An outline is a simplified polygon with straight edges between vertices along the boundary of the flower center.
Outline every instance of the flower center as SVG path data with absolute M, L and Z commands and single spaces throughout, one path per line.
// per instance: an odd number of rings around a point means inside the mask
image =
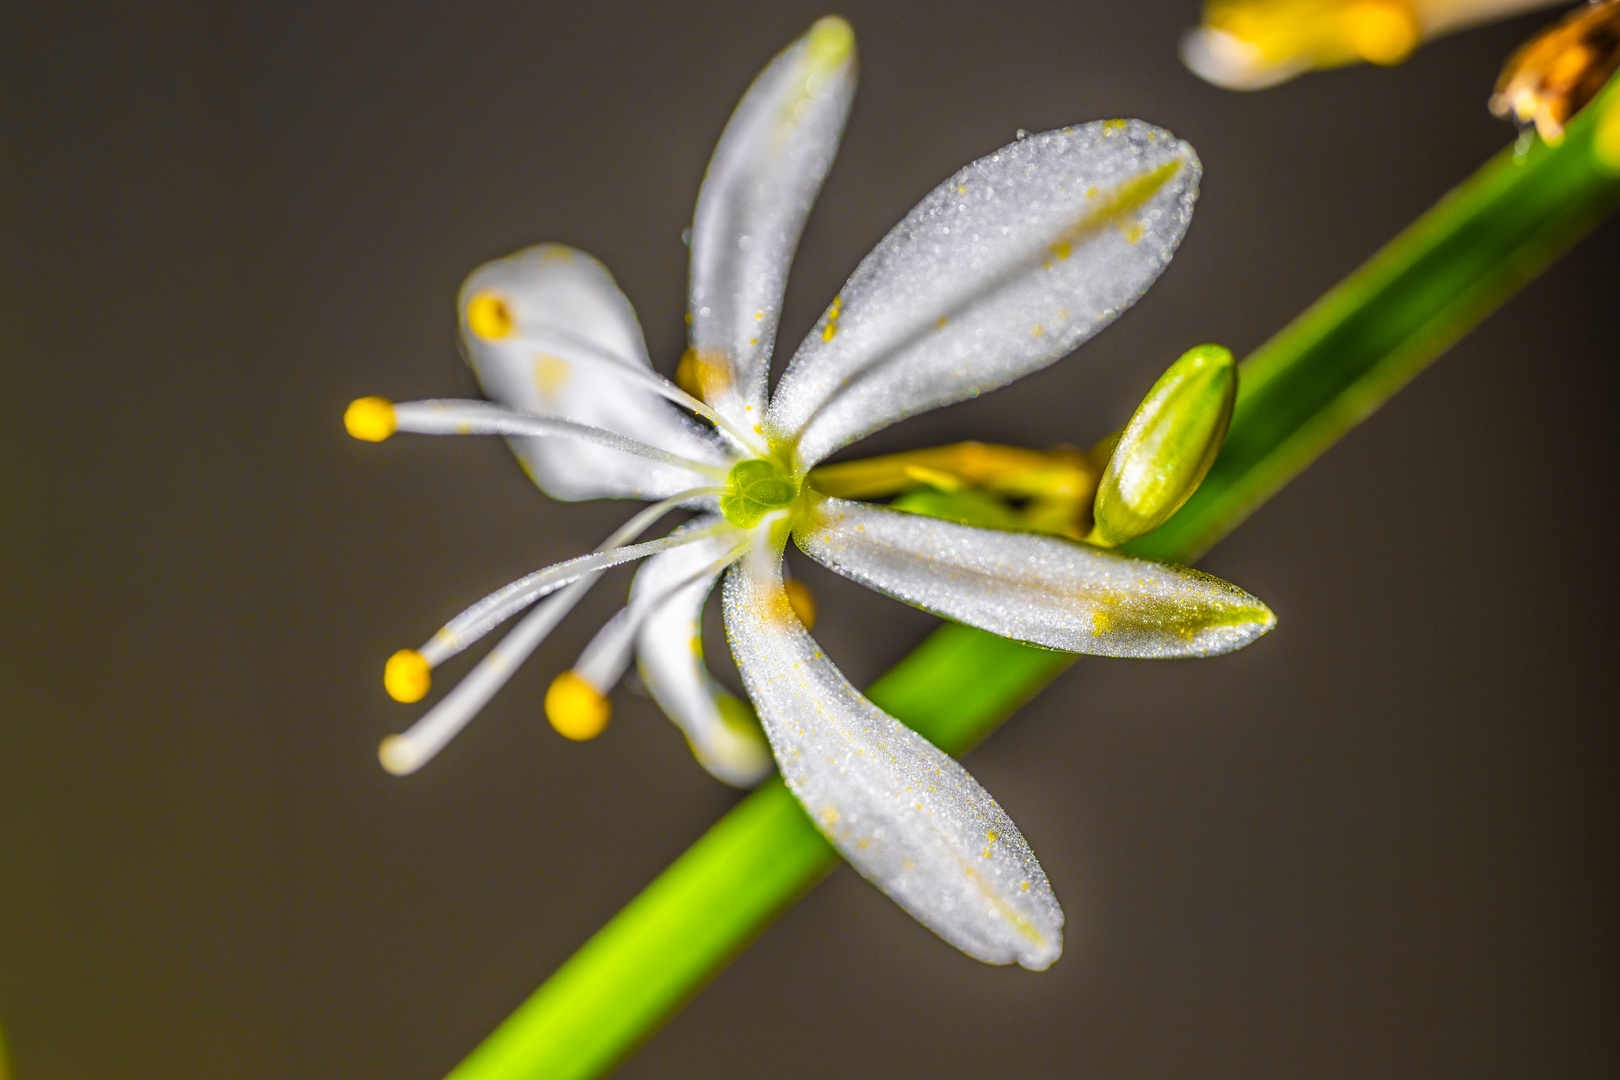
M 790 507 L 799 495 L 799 487 L 779 465 L 764 458 L 751 458 L 739 462 L 729 471 L 725 490 L 720 499 L 720 508 L 727 521 L 738 528 L 753 528 L 765 515 Z

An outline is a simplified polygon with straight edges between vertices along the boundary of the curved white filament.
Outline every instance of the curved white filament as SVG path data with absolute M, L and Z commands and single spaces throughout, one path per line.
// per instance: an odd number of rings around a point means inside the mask
M 516 580 L 488 595 L 445 624 L 419 651 L 431 666 L 467 648 L 504 621 L 543 597 L 580 578 L 703 538 L 691 533 L 677 533 L 657 540 L 627 546 L 612 538 L 595 552 L 548 566 Z M 645 510 L 619 531 L 632 536 L 672 507 L 673 499 Z M 704 537 L 731 526 L 722 524 L 703 531 Z
M 609 550 L 559 564 L 539 574 L 563 570 L 593 560 L 598 560 L 568 577 L 547 581 L 545 591 L 563 589 L 537 606 L 448 694 L 405 732 L 385 740 L 381 756 L 385 767 L 397 776 L 414 772 L 439 752 L 481 709 L 596 581 L 604 568 L 705 539 L 729 525 L 683 531 L 657 541 Z

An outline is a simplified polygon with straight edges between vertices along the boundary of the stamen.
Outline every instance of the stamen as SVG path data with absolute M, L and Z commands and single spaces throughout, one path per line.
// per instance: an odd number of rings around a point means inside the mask
M 700 489 L 652 506 L 627 522 L 599 552 L 547 568 L 487 598 L 445 627 L 446 632 L 499 596 L 511 602 L 505 594 L 523 582 L 531 582 L 542 575 L 564 571 L 518 605 L 498 613 L 482 612 L 482 628 L 456 648 L 434 645 L 448 638 L 444 630 L 416 654 L 427 666 L 438 662 L 538 597 L 561 586 L 561 590 L 541 601 L 460 683 L 404 733 L 383 739 L 378 756 L 385 769 L 396 775 L 407 775 L 427 762 L 463 728 L 586 593 L 607 567 L 703 539 L 727 527 L 722 525 L 685 531 L 653 542 L 625 547 L 607 546 L 629 538 L 679 502 L 704 492 Z M 596 560 L 581 570 L 578 564 Z
M 433 399 L 392 405 L 395 430 L 421 434 L 446 435 L 561 436 L 622 451 L 642 458 L 683 468 L 702 476 L 723 481 L 729 468 L 683 457 L 605 429 L 560 418 L 520 412 L 489 402 L 473 400 Z
M 385 738 L 379 748 L 379 758 L 384 768 L 395 775 L 406 775 L 417 770 L 440 751 L 472 719 L 594 583 L 595 575 L 577 581 L 536 607 L 457 686 L 404 733 Z

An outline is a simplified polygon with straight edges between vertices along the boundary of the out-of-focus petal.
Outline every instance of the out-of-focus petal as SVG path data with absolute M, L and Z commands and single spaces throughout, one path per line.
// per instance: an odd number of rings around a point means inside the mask
M 1272 628 L 1276 618 L 1262 602 L 1234 586 L 1196 570 L 1127 555 L 1051 536 L 990 530 L 867 504 L 824 498 L 794 537 L 803 551 L 831 569 L 886 594 L 939 615 L 1007 637 L 1055 649 L 1099 655 L 1154 658 L 1212 655 L 1243 647 Z
M 543 244 L 481 266 L 463 284 L 458 303 L 464 348 L 483 390 L 493 399 L 526 412 L 559 417 L 604 428 L 685 457 L 721 464 L 727 457 L 717 438 L 668 402 L 617 373 L 621 363 L 651 369 L 633 309 L 608 272 L 595 258 L 561 244 Z M 663 498 L 692 485 L 690 473 L 611 449 L 552 437 L 519 437 L 508 440 L 530 476 L 552 497 L 572 500 L 605 497 Z
M 780 550 L 757 549 L 731 569 L 724 587 L 727 636 L 785 779 L 819 829 L 861 873 L 951 944 L 988 963 L 1017 963 L 1036 970 L 1046 968 L 1061 952 L 1062 913 L 1038 861 L 1006 813 L 956 761 L 862 697 L 822 652 L 792 612 L 781 583 Z
M 1138 299 L 1168 263 L 1190 220 L 1201 167 L 1189 144 L 1141 121 L 1115 120 L 1031 136 L 967 166 L 931 193 L 864 259 L 792 360 L 771 400 L 766 432 L 783 444 L 799 439 L 796 464 L 806 468 L 850 441 L 912 414 L 979 394 L 1049 365 L 1100 330 Z
M 806 220 L 835 153 L 855 89 L 856 69 L 852 30 L 843 19 L 830 15 L 782 52 L 755 80 L 726 127 L 710 163 L 698 199 L 691 238 L 690 352 L 683 363 L 690 365 L 688 385 L 735 423 L 751 428 L 763 422 L 768 368 L 789 268 Z
M 632 589 L 631 606 L 646 597 L 662 598 L 640 625 L 636 648 L 639 674 L 655 700 L 685 734 L 699 763 L 720 780 L 739 787 L 751 787 L 768 772 L 773 762 L 762 732 L 749 716 L 750 709 L 714 681 L 703 662 L 701 623 L 703 607 L 721 571 L 713 566 L 737 543 L 737 536 L 720 536 L 650 558 L 638 572 Z M 718 516 L 697 518 L 689 527 L 700 527 L 719 522 Z

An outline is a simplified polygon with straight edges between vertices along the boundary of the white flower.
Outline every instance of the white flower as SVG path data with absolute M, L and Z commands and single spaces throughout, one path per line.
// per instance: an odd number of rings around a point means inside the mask
M 823 495 L 805 483 L 808 470 L 835 450 L 906 416 L 976 395 L 1051 364 L 1113 320 L 1166 266 L 1189 221 L 1200 168 L 1190 146 L 1136 120 L 1095 123 L 1026 138 L 961 170 L 930 194 L 859 266 L 767 397 L 767 369 L 790 259 L 841 132 L 856 81 L 852 33 L 842 19 L 825 18 L 776 58 L 753 84 L 724 132 L 701 190 L 692 233 L 691 340 L 683 380 L 701 389 L 701 401 L 653 372 L 631 307 L 597 261 L 557 244 L 533 248 L 476 270 L 460 298 L 467 355 L 491 401 L 358 401 L 346 421 L 362 439 L 403 432 L 503 434 L 539 487 L 558 499 L 628 497 L 654 501 L 593 553 L 527 575 L 467 609 L 420 648 L 395 655 L 385 681 L 402 701 L 425 695 L 429 671 L 524 608 L 533 609 L 475 670 L 405 733 L 384 741 L 381 760 L 394 773 L 414 772 L 460 730 L 606 568 L 645 557 L 628 601 L 548 694 L 548 711 L 565 733 L 588 737 L 606 721 L 605 696 L 635 655 L 648 690 L 686 734 L 702 764 L 721 779 L 748 785 L 767 771 L 771 758 L 742 706 L 717 686 L 703 664 L 698 628 L 705 598 L 724 573 L 723 605 L 730 646 L 778 766 L 814 821 L 858 870 L 952 944 L 988 962 L 1044 968 L 1060 954 L 1062 913 L 1041 868 L 1010 818 L 958 763 L 864 698 L 817 647 L 784 592 L 781 557 L 788 538 L 831 569 L 939 615 L 1052 649 L 1135 657 L 1210 655 L 1241 647 L 1272 627 L 1273 615 L 1249 594 L 1206 575 L 1055 537 L 981 529 Z M 680 506 L 696 516 L 662 540 L 631 543 L 660 516 Z

